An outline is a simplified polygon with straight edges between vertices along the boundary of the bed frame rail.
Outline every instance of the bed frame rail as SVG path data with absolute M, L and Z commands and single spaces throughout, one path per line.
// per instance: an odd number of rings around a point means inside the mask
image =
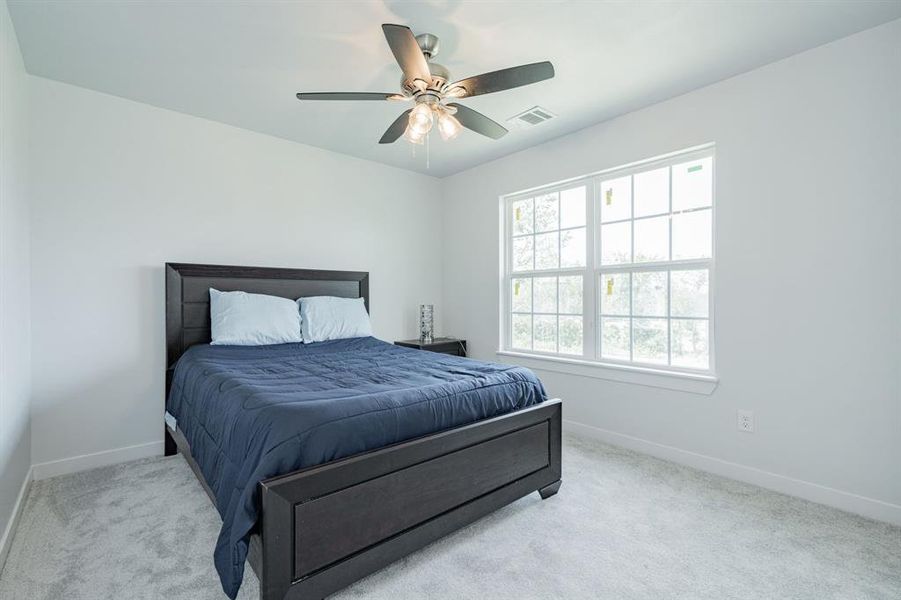
M 561 401 L 552 399 L 541 405 L 261 482 L 262 524 L 261 600 L 293 600 L 322 598 L 531 492 L 538 491 L 546 498 L 556 493 L 561 481 Z

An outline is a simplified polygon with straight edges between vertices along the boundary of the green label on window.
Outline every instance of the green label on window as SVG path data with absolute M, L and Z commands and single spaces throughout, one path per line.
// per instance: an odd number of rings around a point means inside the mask
M 514 285 L 514 295 L 518 296 L 520 292 L 520 283 L 518 280 Z
M 702 165 L 694 165 L 696 166 L 689 167 L 687 170 L 688 173 L 690 173 L 702 170 Z
M 611 205 L 613 200 L 613 189 L 611 188 L 606 190 L 605 194 L 606 200 L 606 205 Z

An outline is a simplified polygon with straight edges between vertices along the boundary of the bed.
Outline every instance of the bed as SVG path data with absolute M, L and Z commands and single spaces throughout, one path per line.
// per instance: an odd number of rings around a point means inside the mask
M 540 383 L 528 370 L 398 347 L 372 338 L 254 347 L 210 346 L 208 289 L 237 290 L 292 298 L 321 295 L 362 298 L 369 310 L 368 273 L 358 272 L 166 264 L 167 407 L 166 454 L 182 453 L 223 518 L 223 528 L 214 556 L 225 592 L 233 598 L 240 586 L 245 557 L 259 577 L 262 600 L 321 598 L 518 498 L 537 490 L 545 499 L 559 490 L 561 402 L 547 398 Z

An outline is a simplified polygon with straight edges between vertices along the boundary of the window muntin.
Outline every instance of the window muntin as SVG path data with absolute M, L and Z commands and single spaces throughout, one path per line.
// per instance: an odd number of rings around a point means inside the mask
M 543 275 L 513 278 L 511 287 L 512 325 L 511 349 L 526 350 L 581 356 L 583 352 L 583 315 L 584 311 L 583 288 L 583 275 Z
M 584 267 L 586 263 L 586 187 L 582 185 L 567 188 L 512 201 L 510 205 L 512 240 L 512 272 L 540 271 L 567 268 Z
M 709 148 L 594 176 L 506 199 L 506 273 L 504 349 L 539 354 L 563 355 L 606 363 L 629 364 L 680 371 L 712 372 L 711 275 L 713 256 L 713 148 Z
M 654 365 L 690 369 L 709 370 L 709 268 L 685 268 L 625 271 L 599 274 L 600 299 L 599 303 L 600 341 L 601 358 Z

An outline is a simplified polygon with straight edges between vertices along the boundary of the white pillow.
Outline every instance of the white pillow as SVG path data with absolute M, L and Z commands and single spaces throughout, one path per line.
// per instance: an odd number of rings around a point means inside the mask
M 211 345 L 234 345 L 245 346 L 290 343 L 302 342 L 300 316 L 296 303 L 289 299 L 266 295 L 245 293 L 241 291 L 223 292 L 210 288 Z
M 369 316 L 366 310 L 363 298 L 342 298 L 329 296 L 304 297 L 297 300 L 300 310 L 304 343 L 317 342 L 338 339 L 372 336 L 372 332 Z

